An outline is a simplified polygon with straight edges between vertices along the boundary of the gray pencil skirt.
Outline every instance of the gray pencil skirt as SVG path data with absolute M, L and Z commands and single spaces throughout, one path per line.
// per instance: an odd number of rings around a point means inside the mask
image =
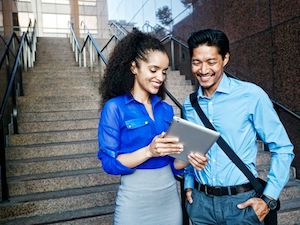
M 150 169 L 136 170 L 133 174 L 121 176 L 121 182 L 117 196 L 114 218 L 114 225 L 182 225 L 182 212 L 176 182 L 169 165 L 162 168 L 156 169 Z

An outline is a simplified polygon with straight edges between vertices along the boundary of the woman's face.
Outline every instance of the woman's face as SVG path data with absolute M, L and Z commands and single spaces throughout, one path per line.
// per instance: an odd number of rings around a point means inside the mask
M 156 50 L 154 51 L 150 51 L 146 53 L 147 61 L 138 60 L 138 66 L 134 61 L 132 64 L 131 70 L 135 76 L 135 79 L 133 89 L 135 93 L 139 92 L 142 94 L 157 94 L 161 86 L 166 79 L 167 71 L 169 63 L 169 59 L 166 53 Z

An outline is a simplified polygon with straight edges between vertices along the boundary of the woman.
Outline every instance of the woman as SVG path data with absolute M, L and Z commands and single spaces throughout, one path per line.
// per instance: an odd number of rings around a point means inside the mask
M 187 163 L 173 158 L 167 155 L 179 153 L 184 149 L 177 138 L 165 137 L 165 133 L 171 122 L 173 115 L 173 108 L 163 101 L 164 87 L 169 61 L 165 48 L 156 38 L 135 30 L 120 41 L 116 46 L 109 60 L 101 87 L 102 101 L 103 107 L 98 129 L 99 149 L 98 157 L 102 162 L 103 169 L 110 174 L 121 175 L 121 182 L 117 196 L 114 220 L 114 225 L 167 225 L 182 225 L 182 212 L 174 175 L 180 174 Z

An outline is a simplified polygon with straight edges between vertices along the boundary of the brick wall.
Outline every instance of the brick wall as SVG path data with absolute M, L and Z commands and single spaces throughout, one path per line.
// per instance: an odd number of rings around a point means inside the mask
M 194 4 L 194 9 L 192 14 L 174 26 L 174 35 L 186 41 L 191 32 L 196 31 L 200 29 L 211 28 L 223 30 L 228 36 L 230 40 L 230 44 L 231 58 L 226 70 L 243 80 L 254 82 L 263 88 L 269 95 L 274 100 L 281 103 L 294 112 L 300 114 L 300 13 L 299 0 L 284 0 L 241 1 L 229 0 L 199 0 Z M 300 169 L 300 153 L 298 153 L 300 148 L 300 122 L 287 115 L 282 109 L 279 113 L 292 141 L 295 146 L 297 154 L 296 158 L 294 162 Z

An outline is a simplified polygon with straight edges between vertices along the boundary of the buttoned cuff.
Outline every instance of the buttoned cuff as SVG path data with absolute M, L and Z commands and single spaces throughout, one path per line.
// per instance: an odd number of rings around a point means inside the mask
M 191 174 L 186 174 L 184 177 L 184 189 L 188 189 L 189 188 L 193 189 L 194 187 L 194 176 L 190 175 Z

